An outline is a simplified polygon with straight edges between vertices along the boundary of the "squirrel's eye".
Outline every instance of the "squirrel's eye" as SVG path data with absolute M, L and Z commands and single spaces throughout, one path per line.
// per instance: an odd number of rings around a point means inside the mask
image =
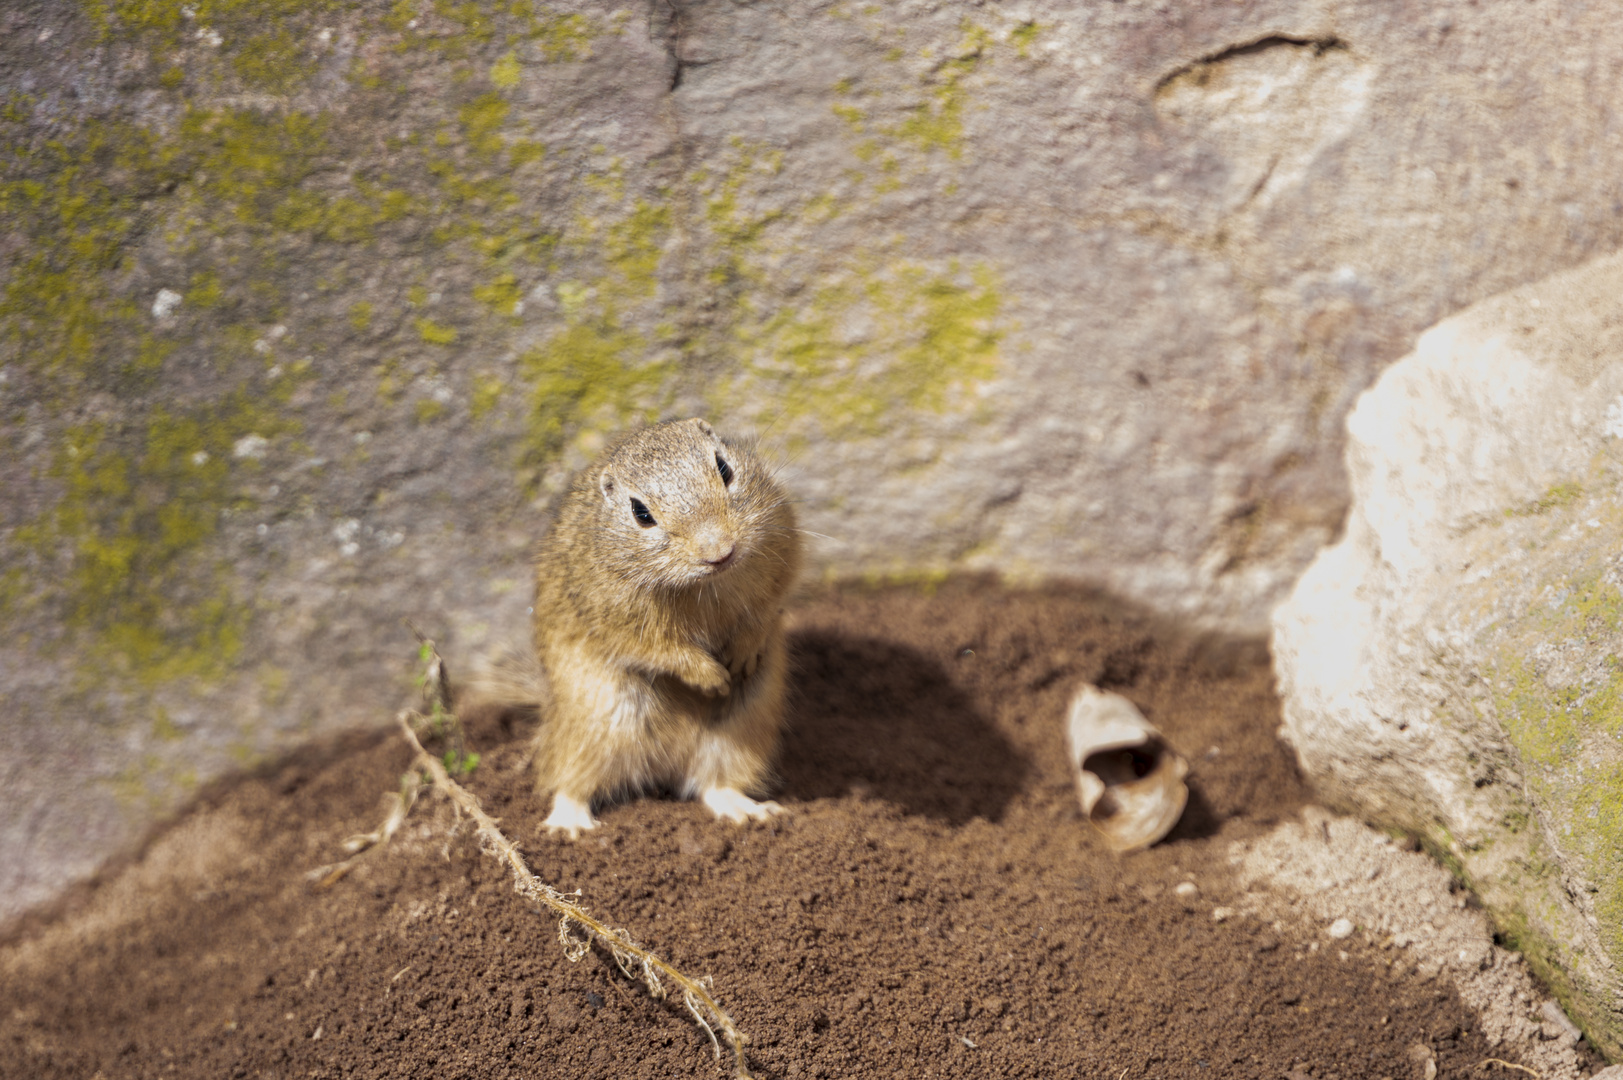
M 646 528 L 654 526 L 656 522 L 646 505 L 636 498 L 631 498 L 630 503 L 634 518 L 641 527 Z
M 733 478 L 733 470 L 725 460 L 718 453 L 715 458 L 718 470 L 723 480 L 724 484 L 730 486 Z

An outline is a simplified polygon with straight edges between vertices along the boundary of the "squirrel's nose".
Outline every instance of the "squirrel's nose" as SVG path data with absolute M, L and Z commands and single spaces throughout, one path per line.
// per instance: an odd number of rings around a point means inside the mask
M 719 569 L 726 567 L 733 560 L 736 550 L 736 544 L 728 543 L 723 551 L 719 543 L 713 553 L 704 557 L 703 561 L 714 568 Z

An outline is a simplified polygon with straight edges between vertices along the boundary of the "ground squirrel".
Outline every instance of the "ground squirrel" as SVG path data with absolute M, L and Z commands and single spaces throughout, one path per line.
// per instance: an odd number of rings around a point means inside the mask
M 538 789 L 554 796 L 546 828 L 572 836 L 597 826 L 592 801 L 666 784 L 685 797 L 698 796 L 716 816 L 740 822 L 781 812 L 779 805 L 750 798 L 766 782 L 783 720 L 786 670 L 781 604 L 799 568 L 800 546 L 793 510 L 772 474 L 748 447 L 724 442 L 703 419 L 689 419 L 641 429 L 618 440 L 575 478 L 537 555 L 534 643 L 547 688 L 535 750 Z

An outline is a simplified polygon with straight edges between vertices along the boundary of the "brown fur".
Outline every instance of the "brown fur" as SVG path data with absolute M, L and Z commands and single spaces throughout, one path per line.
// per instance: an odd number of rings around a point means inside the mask
M 718 815 L 759 817 L 778 808 L 741 797 L 725 812 L 712 796 L 762 791 L 782 725 L 786 670 L 780 605 L 799 568 L 800 546 L 792 508 L 772 475 L 748 447 L 723 442 L 703 420 L 664 423 L 626 435 L 577 476 L 537 556 L 533 635 L 548 694 L 536 746 L 537 786 L 556 797 L 548 826 L 573 832 L 596 824 L 590 819 L 567 821 L 567 801 L 580 806 L 654 785 L 670 785 L 686 796 L 701 795 Z M 638 500 L 657 524 L 639 525 L 631 500 Z M 733 472 L 727 484 L 716 461 L 718 454 Z

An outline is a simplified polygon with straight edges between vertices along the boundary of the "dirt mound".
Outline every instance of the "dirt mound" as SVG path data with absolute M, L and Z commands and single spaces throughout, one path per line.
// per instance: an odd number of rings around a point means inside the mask
M 1153 623 L 1088 594 L 1016 594 L 963 583 L 928 596 L 906 591 L 828 593 L 792 612 L 796 696 L 778 795 L 792 816 L 747 830 L 717 823 L 698 805 L 654 798 L 607 808 L 604 829 L 573 845 L 536 833 L 546 807 L 528 788 L 524 724 L 470 723 L 469 739 L 484 757 L 469 786 L 524 846 L 532 868 L 687 971 L 713 975 L 716 995 L 752 1039 L 751 1064 L 760 1077 L 1095 1076 L 1423 1078 L 1427 1059 L 1446 1077 L 1498 1056 L 1444 980 L 1390 972 L 1378 949 L 1357 936 L 1319 950 L 1301 929 L 1240 914 L 1213 919 L 1242 894 L 1228 860 L 1229 846 L 1297 813 L 1306 799 L 1289 757 L 1273 736 L 1280 719 L 1265 655 L 1258 646 L 1181 642 Z M 420 804 L 398 839 L 329 890 L 312 889 L 303 872 L 337 857 L 343 836 L 373 828 L 410 755 L 397 739 L 383 735 L 310 749 L 273 771 L 223 787 L 150 844 L 142 856 L 54 914 L 19 927 L 0 954 L 0 1075 L 40 1077 L 652 1077 L 721 1075 L 704 1036 L 679 1007 L 653 1000 L 598 953 L 570 964 L 552 922 L 525 908 L 496 863 L 481 854 L 438 799 Z M 1078 681 L 1093 681 L 1129 696 L 1194 762 L 1189 813 L 1167 842 L 1146 853 L 1117 859 L 1088 835 L 1069 779 L 1059 718 Z

